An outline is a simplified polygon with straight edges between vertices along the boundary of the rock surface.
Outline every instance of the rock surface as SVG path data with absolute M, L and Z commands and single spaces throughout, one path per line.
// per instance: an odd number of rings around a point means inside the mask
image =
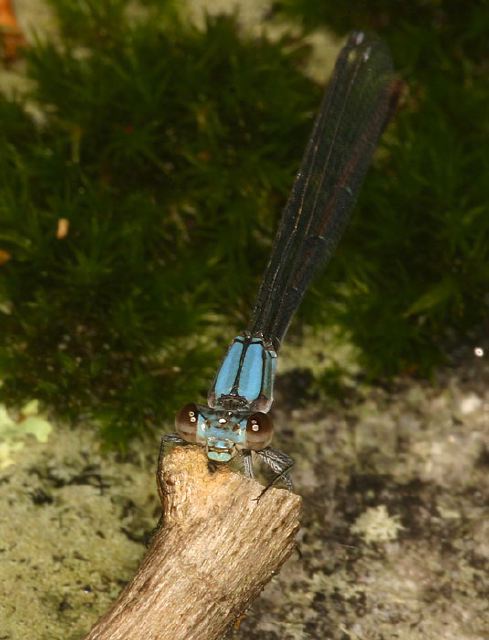
M 292 557 L 252 607 L 233 636 L 268 640 L 380 638 L 484 640 L 489 633 L 489 510 L 487 505 L 489 454 L 489 365 L 480 359 L 440 373 L 432 384 L 403 381 L 389 391 L 373 387 L 358 387 L 353 396 L 331 408 L 319 400 L 299 409 L 282 379 L 276 403 L 276 445 L 295 456 L 295 490 L 304 497 L 305 511 L 299 542 L 301 556 Z M 77 430 L 56 425 L 45 443 L 26 433 L 23 448 L 15 447 L 10 456 L 12 463 L 0 472 L 0 605 L 1 637 L 10 640 L 75 640 L 81 638 L 131 576 L 145 553 L 145 541 L 159 518 L 154 475 L 158 449 L 158 439 L 135 444 L 125 457 L 102 453 L 95 434 L 81 425 Z

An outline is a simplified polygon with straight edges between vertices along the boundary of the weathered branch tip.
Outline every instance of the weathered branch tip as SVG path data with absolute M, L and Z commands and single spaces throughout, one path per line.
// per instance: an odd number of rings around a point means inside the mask
M 235 621 L 279 569 L 293 550 L 301 511 L 301 497 L 281 489 L 271 489 L 258 500 L 263 488 L 260 484 L 225 467 L 209 470 L 205 454 L 200 447 L 176 447 L 161 460 L 156 474 L 163 511 L 161 523 L 153 538 L 149 549 L 132 581 L 127 585 L 113 606 L 97 623 L 84 640 L 217 640 Z

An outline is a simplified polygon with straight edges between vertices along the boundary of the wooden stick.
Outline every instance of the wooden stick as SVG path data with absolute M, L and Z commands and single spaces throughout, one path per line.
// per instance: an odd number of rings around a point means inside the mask
M 286 490 L 270 489 L 257 501 L 264 486 L 225 467 L 210 472 L 205 454 L 200 447 L 175 447 L 160 463 L 157 475 L 163 510 L 162 524 L 155 534 L 148 552 L 133 579 L 126 587 L 110 610 L 99 621 L 84 640 L 218 640 L 236 620 L 282 565 L 293 550 L 301 511 L 301 499 Z

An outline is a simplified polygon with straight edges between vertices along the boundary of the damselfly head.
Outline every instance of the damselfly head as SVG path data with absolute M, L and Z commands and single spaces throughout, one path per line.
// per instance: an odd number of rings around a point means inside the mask
M 178 412 L 175 419 L 176 432 L 181 438 L 190 443 L 196 443 L 206 446 L 208 457 L 212 460 L 220 462 L 227 462 L 234 456 L 237 450 L 248 449 L 258 451 L 265 448 L 270 444 L 273 434 L 273 422 L 268 414 L 261 412 L 244 412 L 215 409 L 192 403 L 188 403 Z

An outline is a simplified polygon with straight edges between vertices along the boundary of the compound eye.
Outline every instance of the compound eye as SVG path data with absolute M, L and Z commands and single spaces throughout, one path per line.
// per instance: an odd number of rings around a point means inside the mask
M 271 441 L 273 433 L 273 423 L 269 415 L 261 412 L 256 412 L 248 417 L 246 429 L 246 436 L 247 446 L 249 449 L 258 450 L 265 448 Z
M 175 420 L 175 427 L 178 435 L 188 442 L 196 442 L 197 429 L 199 418 L 199 413 L 197 407 L 194 403 L 189 403 L 182 408 L 176 415 Z

